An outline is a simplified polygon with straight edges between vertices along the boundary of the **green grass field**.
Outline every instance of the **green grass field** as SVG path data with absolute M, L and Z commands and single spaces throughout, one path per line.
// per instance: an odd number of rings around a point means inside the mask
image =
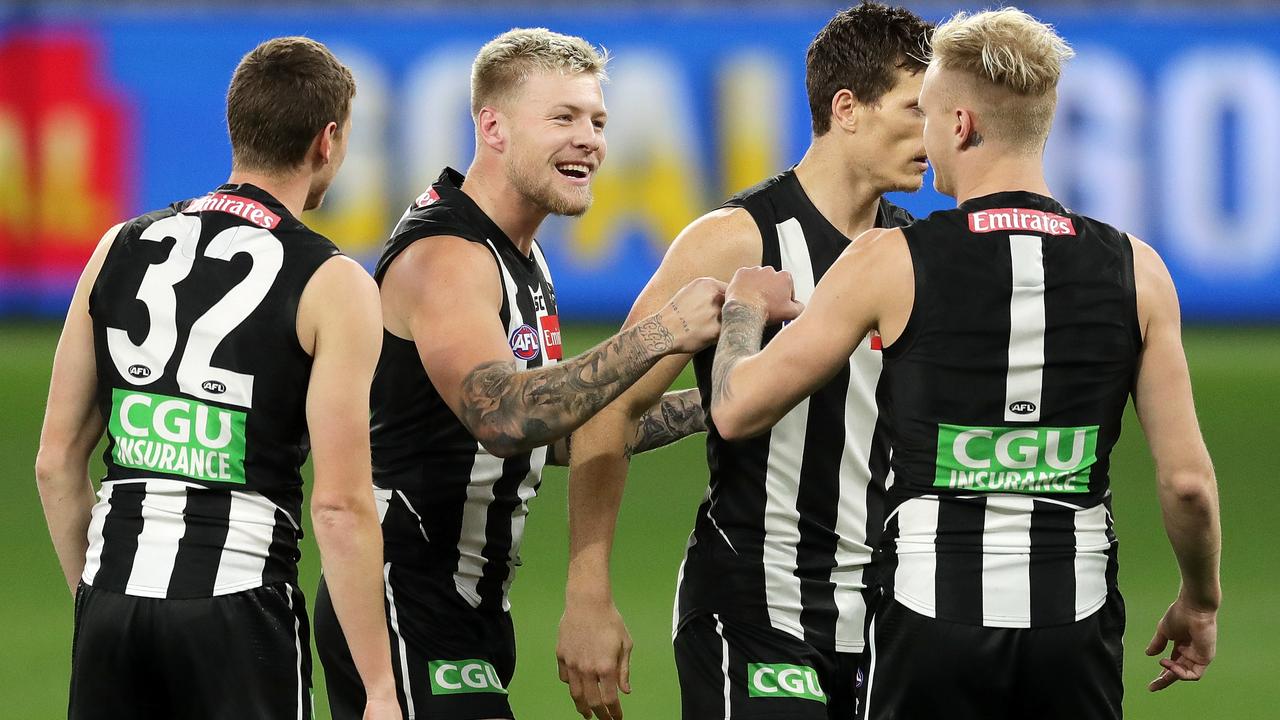
M 1121 540 L 1121 585 L 1127 600 L 1129 625 L 1125 677 L 1127 718 L 1143 720 L 1172 717 L 1250 718 L 1276 716 L 1270 695 L 1280 618 L 1274 609 L 1280 571 L 1275 514 L 1280 505 L 1280 487 L 1265 453 L 1275 450 L 1276 410 L 1280 405 L 1280 330 L 1196 329 L 1187 333 L 1187 346 L 1204 433 L 1216 463 L 1222 498 L 1225 603 L 1221 617 L 1219 656 L 1202 684 L 1178 686 L 1153 696 L 1144 687 L 1159 667 L 1141 654 L 1158 618 L 1177 591 L 1176 567 L 1161 525 L 1149 455 L 1138 424 L 1130 417 L 1112 463 L 1117 531 Z M 0 606 L 8 638 L 0 659 L 0 694 L 5 718 L 39 719 L 65 716 L 73 609 L 43 523 L 32 472 L 57 329 L 49 325 L 0 325 L 0 391 L 4 410 L 0 446 L 0 476 L 15 495 L 0 506 L 0 545 L 4 546 Z M 635 640 L 631 696 L 625 700 L 626 717 L 636 720 L 667 720 L 678 716 L 679 701 L 670 645 L 670 617 L 676 570 L 706 479 L 701 440 L 692 439 L 636 459 L 627 491 L 614 560 L 615 594 Z M 576 717 L 566 689 L 557 679 L 554 653 L 567 556 L 565 471 L 549 468 L 527 528 L 523 567 L 512 591 L 520 661 L 510 694 L 518 715 L 527 720 Z M 570 353 L 580 351 L 609 332 L 603 327 L 575 326 L 564 332 Z M 304 546 L 303 589 L 312 596 L 318 576 L 318 555 L 309 536 Z M 319 717 L 328 716 L 318 664 L 314 679 Z M 982 672 L 957 655 L 955 672 Z M 1074 658 L 1063 657 L 1061 673 L 1072 673 Z

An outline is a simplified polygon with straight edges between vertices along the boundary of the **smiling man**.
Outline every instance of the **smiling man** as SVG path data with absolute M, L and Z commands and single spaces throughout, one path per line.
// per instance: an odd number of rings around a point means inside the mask
M 604 158 L 606 113 L 601 87 L 607 59 L 586 41 L 540 29 L 516 29 L 495 38 L 479 51 L 472 70 L 472 108 L 477 138 L 475 158 L 466 177 L 450 168 L 405 211 L 376 268 L 384 314 L 383 350 L 372 389 L 373 474 L 385 542 L 384 583 L 399 698 L 406 716 L 470 720 L 513 717 L 506 690 L 515 668 L 515 646 L 507 593 L 516 566 L 529 502 L 537 492 L 544 463 L 567 462 L 567 435 L 631 384 L 664 355 L 700 350 L 717 335 L 722 282 L 696 279 L 656 313 L 582 355 L 563 363 L 554 285 L 535 233 L 548 214 L 579 216 L 591 206 L 591 181 Z M 335 718 L 359 718 L 364 696 L 323 583 L 317 606 L 317 638 Z M 642 449 L 675 439 L 661 422 L 639 425 L 633 441 Z

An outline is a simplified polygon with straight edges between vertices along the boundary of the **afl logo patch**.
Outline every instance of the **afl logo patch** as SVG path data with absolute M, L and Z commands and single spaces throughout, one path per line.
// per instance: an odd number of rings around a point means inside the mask
M 136 364 L 131 366 L 126 370 L 130 376 L 136 378 L 148 378 L 152 373 L 151 369 L 144 365 Z
M 514 330 L 509 339 L 509 343 L 515 357 L 521 360 L 529 361 L 538 357 L 540 350 L 537 333 L 529 324 L 524 324 Z
M 1033 413 L 1036 411 L 1037 407 L 1034 403 L 1027 401 L 1017 401 L 1010 404 L 1009 407 L 1010 412 L 1021 415 L 1025 415 Z
M 202 389 L 212 394 L 223 394 L 226 390 L 226 386 L 221 382 L 214 380 L 206 380 L 201 384 Z

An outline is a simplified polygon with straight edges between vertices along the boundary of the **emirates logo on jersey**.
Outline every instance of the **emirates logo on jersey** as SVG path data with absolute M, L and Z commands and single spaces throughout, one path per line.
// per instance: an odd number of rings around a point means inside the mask
M 440 197 L 437 191 L 432 187 L 422 194 L 416 199 L 415 204 L 418 207 L 426 207 L 440 200 Z
M 281 217 L 260 203 L 246 198 L 220 193 L 212 193 L 206 196 L 192 201 L 182 212 L 188 214 L 206 212 L 220 212 L 234 215 L 269 230 L 275 228 L 280 222 Z
M 548 359 L 559 361 L 563 359 L 563 352 L 561 340 L 561 333 L 557 315 L 540 316 L 538 320 L 542 336 L 542 342 Z
M 974 233 L 984 233 L 1006 231 L 1028 231 L 1058 236 L 1065 235 L 1077 235 L 1071 219 L 1057 214 L 1024 208 L 1004 208 L 973 212 L 968 215 L 969 230 Z

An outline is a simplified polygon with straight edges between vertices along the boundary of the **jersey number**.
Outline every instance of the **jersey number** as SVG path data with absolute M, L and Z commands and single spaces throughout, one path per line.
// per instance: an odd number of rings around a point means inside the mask
M 282 267 L 284 246 L 266 229 L 248 226 L 233 226 L 217 234 L 205 248 L 206 257 L 228 262 L 241 253 L 251 256 L 252 264 L 247 276 L 193 323 L 176 371 L 176 378 L 180 392 L 199 398 L 246 407 L 252 404 L 253 376 L 211 366 L 212 356 L 222 341 L 254 311 L 265 297 Z M 175 285 L 187 277 L 192 269 L 201 232 L 201 222 L 198 217 L 179 214 L 153 222 L 141 234 L 142 241 L 163 242 L 168 236 L 176 240 L 167 258 L 146 271 L 136 296 L 147 307 L 149 332 L 140 344 L 134 344 L 126 330 L 108 327 L 106 331 L 109 352 L 119 374 L 134 386 L 146 386 L 158 380 L 175 352 L 177 338 Z

